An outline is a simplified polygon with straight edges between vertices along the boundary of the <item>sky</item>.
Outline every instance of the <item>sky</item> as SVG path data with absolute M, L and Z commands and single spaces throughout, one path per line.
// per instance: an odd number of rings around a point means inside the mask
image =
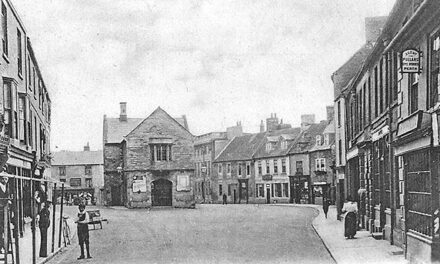
M 191 132 L 195 135 L 216 131 L 223 131 L 241 121 L 244 132 L 258 132 L 260 122 L 274 113 L 286 123 L 299 126 L 301 114 L 315 114 L 317 121 L 325 119 L 325 105 L 333 105 L 333 87 L 330 76 L 365 42 L 364 17 L 387 15 L 396 0 L 205 0 L 29 0 L 12 0 L 27 30 L 52 101 L 51 151 L 66 150 L 80 150 L 89 141 L 92 150 L 102 149 L 102 134 L 103 116 L 119 117 L 119 102 L 127 102 L 128 117 L 145 118 L 159 106 L 175 117 L 186 114 Z

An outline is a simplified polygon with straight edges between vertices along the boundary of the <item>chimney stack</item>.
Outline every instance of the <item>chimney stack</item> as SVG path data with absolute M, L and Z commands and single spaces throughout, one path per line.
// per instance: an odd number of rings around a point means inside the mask
M 86 146 L 84 146 L 84 151 L 90 151 L 90 148 L 89 143 L 88 141 Z
M 265 128 L 263 120 L 261 120 L 260 127 L 260 133 L 264 132 L 265 130 Z
M 127 121 L 127 111 L 126 106 L 127 108 L 127 103 L 125 102 L 120 102 L 120 118 L 119 118 L 121 122 L 123 122 Z
M 333 121 L 334 115 L 334 107 L 332 106 L 326 106 L 327 117 L 327 121 L 330 122 L 332 119 Z
M 315 115 L 313 114 L 304 114 L 306 115 L 301 115 L 301 131 L 304 131 L 308 129 L 311 125 L 315 123 Z

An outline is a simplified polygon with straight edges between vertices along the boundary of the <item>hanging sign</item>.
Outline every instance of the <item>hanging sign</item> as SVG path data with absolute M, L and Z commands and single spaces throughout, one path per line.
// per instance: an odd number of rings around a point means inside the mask
M 420 73 L 420 60 L 421 54 L 418 50 L 414 49 L 409 49 L 404 51 L 403 51 L 401 55 L 401 73 Z

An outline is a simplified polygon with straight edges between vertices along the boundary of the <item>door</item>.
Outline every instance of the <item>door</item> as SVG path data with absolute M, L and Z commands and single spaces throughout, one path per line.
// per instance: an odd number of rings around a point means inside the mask
M 157 180 L 152 182 L 152 193 L 151 191 L 152 197 L 152 206 L 172 206 L 172 182 L 168 180 L 164 179 L 159 179 Z
M 270 187 L 266 187 L 266 192 L 267 196 L 266 194 L 266 201 L 267 199 L 266 203 L 269 204 L 270 204 L 270 202 L 271 192 Z
M 114 206 L 121 206 L 122 204 L 121 194 L 121 190 L 120 186 L 112 186 L 111 189 L 111 204 Z

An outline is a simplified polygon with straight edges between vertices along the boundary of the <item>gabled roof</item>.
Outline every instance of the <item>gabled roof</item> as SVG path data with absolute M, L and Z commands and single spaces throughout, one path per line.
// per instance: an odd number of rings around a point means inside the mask
M 259 133 L 255 134 L 250 134 L 238 137 L 233 138 L 230 143 L 226 146 L 215 160 L 215 162 L 235 161 L 244 160 L 248 160 L 252 159 L 254 153 L 260 145 L 260 144 L 266 133 Z
M 327 126 L 324 131 L 323 134 L 334 134 L 335 132 L 335 127 L 334 120 L 331 120 L 331 121 Z
M 127 134 L 124 136 L 128 136 L 135 130 L 143 123 L 150 119 L 154 116 L 160 113 L 162 113 L 166 116 L 173 122 L 174 122 L 180 126 L 181 127 L 190 135 L 193 137 L 194 137 L 187 128 L 184 123 L 183 125 L 174 118 L 170 116 L 167 112 L 160 107 L 157 107 L 155 111 L 152 112 L 149 116 L 144 119 L 135 127 Z M 186 123 L 186 118 L 184 118 L 184 119 Z
M 301 128 L 297 127 L 298 128 L 290 128 L 279 130 L 272 131 L 267 133 L 266 137 L 264 137 L 260 146 L 254 155 L 254 158 L 259 158 L 272 157 L 283 156 L 287 154 L 291 145 L 295 142 L 289 139 L 287 148 L 283 149 L 281 146 L 281 140 L 282 136 L 292 138 L 294 139 L 301 135 Z M 266 148 L 266 142 L 272 142 L 271 140 L 275 138 L 277 143 L 272 145 L 270 150 L 268 152 Z
M 126 135 L 130 132 L 141 123 L 143 119 L 141 118 L 127 118 L 127 121 L 122 121 L 121 122 L 119 118 L 105 118 L 104 121 L 104 135 L 104 143 L 120 143 Z
M 129 118 L 125 121 L 121 121 L 120 118 L 108 118 L 104 116 L 104 130 L 103 135 L 104 143 L 121 143 L 125 136 L 126 136 L 138 126 L 147 118 Z M 183 116 L 179 118 L 171 118 L 175 121 L 181 126 L 188 131 L 188 126 L 186 116 Z M 164 110 L 158 107 L 149 117 L 154 113 L 160 109 L 160 110 L 164 112 L 169 116 Z
M 51 164 L 54 166 L 80 165 L 103 165 L 103 151 L 101 150 L 99 151 L 61 151 L 53 153 L 53 158 Z
M 328 124 L 327 122 L 323 122 L 316 124 L 312 124 L 307 130 L 303 131 L 299 137 L 291 144 L 288 153 L 291 154 L 303 153 L 309 151 L 315 144 L 316 140 L 316 136 L 319 135 L 323 134 L 323 132 Z
M 334 97 L 336 98 L 348 87 L 350 82 L 356 75 L 361 68 L 364 62 L 373 49 L 373 46 L 370 44 L 365 44 L 357 51 L 337 70 L 332 74 L 331 78 L 333 82 L 334 86 Z

